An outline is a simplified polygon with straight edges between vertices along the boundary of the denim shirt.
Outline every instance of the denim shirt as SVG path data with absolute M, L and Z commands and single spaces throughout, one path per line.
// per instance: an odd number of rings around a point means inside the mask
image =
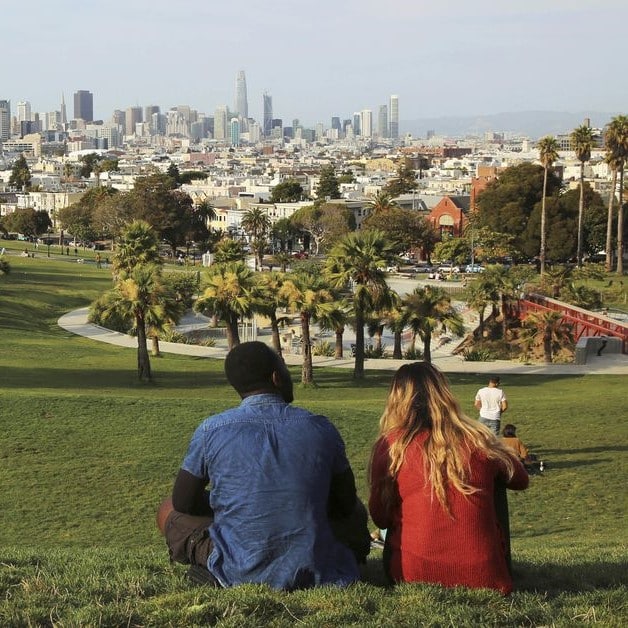
M 239 406 L 206 419 L 195 431 L 181 468 L 197 477 L 208 479 L 211 484 L 210 503 L 214 513 L 214 522 L 208 530 L 214 546 L 208 560 L 208 569 L 224 587 L 245 583 L 265 583 L 274 588 L 290 590 L 325 584 L 347 585 L 358 579 L 359 573 L 356 561 L 351 551 L 334 538 L 327 515 L 331 478 L 349 468 L 342 439 L 336 429 L 327 418 L 288 404 L 277 394 L 260 394 L 245 398 Z

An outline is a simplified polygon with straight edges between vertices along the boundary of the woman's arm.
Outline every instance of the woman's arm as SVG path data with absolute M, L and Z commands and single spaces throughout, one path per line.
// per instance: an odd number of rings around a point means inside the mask
M 370 481 L 369 512 L 374 523 L 380 528 L 389 528 L 392 522 L 392 518 L 389 505 L 384 502 L 384 496 L 383 491 L 385 484 L 389 481 L 389 473 L 388 468 L 389 464 L 388 445 L 385 440 L 381 439 L 374 446 L 370 472 Z

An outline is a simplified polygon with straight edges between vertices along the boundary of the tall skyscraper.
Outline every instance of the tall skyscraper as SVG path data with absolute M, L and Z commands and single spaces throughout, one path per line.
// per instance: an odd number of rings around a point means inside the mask
M 381 138 L 387 138 L 389 135 L 388 109 L 387 105 L 380 105 L 378 115 L 378 136 Z
M 143 121 L 143 116 L 142 108 L 138 106 L 127 108 L 125 112 L 125 126 L 127 135 L 134 135 L 136 130 L 135 125 Z
M 271 95 L 264 91 L 263 98 L 263 136 L 268 137 L 271 135 L 273 114 L 272 99 Z
M 367 138 L 372 138 L 372 111 L 367 109 L 360 111 L 360 136 Z
M 6 141 L 10 139 L 11 131 L 11 115 L 10 100 L 0 100 L 0 141 Z
M 214 117 L 214 139 L 219 140 L 227 140 L 227 111 L 228 109 L 226 105 L 222 106 L 218 106 L 215 110 Z
M 353 116 L 353 120 L 352 124 L 353 132 L 356 137 L 361 134 L 360 113 L 358 112 L 354 112 Z
M 61 117 L 61 123 L 64 129 L 66 128 L 68 120 L 67 117 L 67 111 L 64 96 L 62 92 L 61 105 L 60 111 Z
M 18 123 L 25 121 L 31 121 L 32 119 L 31 107 L 31 103 L 27 101 L 21 101 L 17 103 L 17 119 Z
M 240 116 L 241 119 L 246 120 L 248 117 L 248 107 L 247 90 L 245 72 L 242 70 L 238 72 L 236 79 L 235 113 Z
M 84 90 L 79 90 L 74 93 L 74 119 L 81 119 L 87 122 L 93 122 L 93 96 L 91 92 Z
M 397 139 L 399 136 L 399 119 L 398 96 L 396 95 L 390 95 L 390 105 L 389 109 L 390 119 L 390 137 L 393 139 Z
M 240 123 L 238 118 L 235 117 L 230 120 L 230 142 L 232 146 L 238 147 L 240 144 Z

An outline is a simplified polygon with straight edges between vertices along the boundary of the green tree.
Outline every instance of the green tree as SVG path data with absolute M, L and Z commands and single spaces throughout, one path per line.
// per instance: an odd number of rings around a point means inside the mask
M 256 277 L 253 294 L 253 311 L 264 316 L 268 317 L 270 322 L 273 348 L 281 356 L 282 352 L 279 329 L 281 325 L 287 322 L 287 318 L 278 316 L 277 311 L 281 308 L 289 306 L 282 296 L 281 290 L 286 279 L 285 273 L 277 272 L 270 272 L 268 273 L 259 273 Z
M 298 231 L 289 218 L 282 218 L 273 224 L 271 232 L 275 248 L 277 251 L 277 243 L 279 246 L 279 251 L 285 252 L 290 249 L 290 245 L 296 238 L 298 234 Z
M 450 295 L 439 287 L 426 286 L 417 288 L 410 294 L 405 296 L 402 301 L 404 307 L 407 313 L 407 321 L 414 333 L 417 333 L 423 342 L 423 348 L 424 361 L 431 362 L 431 341 L 435 332 L 440 331 L 444 332 L 448 330 L 455 335 L 461 335 L 464 331 L 464 326 L 461 316 L 452 305 Z
M 322 312 L 318 317 L 318 323 L 321 330 L 334 332 L 335 337 L 334 348 L 334 359 L 338 360 L 343 358 L 344 353 L 343 340 L 345 329 L 350 321 L 350 307 L 346 300 L 334 300 L 331 310 Z
M 123 233 L 122 238 L 113 257 L 113 268 L 114 274 L 123 276 L 130 273 L 135 267 L 149 265 L 157 267 L 161 265 L 157 235 L 154 229 L 146 222 L 138 220 L 129 224 Z
M 283 181 L 272 188 L 270 199 L 272 203 L 280 203 L 301 201 L 303 195 L 303 188 L 299 182 L 299 181 L 293 178 L 290 178 Z
M 333 295 L 329 285 L 316 268 L 305 266 L 287 276 L 280 291 L 280 298 L 287 303 L 290 310 L 299 314 L 301 327 L 302 365 L 301 383 L 306 386 L 314 384 L 311 339 L 311 323 L 322 317 L 333 308 Z
M 302 207 L 292 215 L 291 222 L 296 228 L 308 234 L 314 242 L 314 250 L 316 254 L 331 247 L 337 241 L 355 228 L 355 218 L 352 211 L 343 205 L 331 203 L 324 203 Z
M 417 189 L 418 184 L 415 170 L 411 166 L 409 160 L 405 160 L 399 164 L 395 177 L 386 183 L 382 190 L 382 192 L 393 198 L 395 198 L 403 194 L 409 193 Z
M 398 205 L 393 199 L 391 195 L 383 190 L 381 190 L 371 196 L 367 204 L 370 213 L 373 213 L 390 210 L 392 208 L 398 207 Z
M 548 173 L 554 163 L 558 158 L 558 154 L 559 146 L 557 140 L 552 136 L 546 136 L 539 141 L 537 146 L 539 150 L 539 158 L 544 169 L 543 190 L 541 212 L 540 241 L 540 250 L 539 254 L 540 262 L 540 272 L 542 276 L 545 271 L 546 255 L 546 205 L 547 189 Z
M 459 265 L 464 263 L 470 257 L 470 248 L 467 238 L 461 237 L 463 238 L 452 237 L 437 243 L 434 249 L 434 257 L 440 261 L 449 260 Z
M 325 165 L 321 170 L 318 184 L 316 190 L 316 195 L 320 202 L 323 202 L 327 199 L 338 199 L 340 196 L 338 179 L 333 165 Z
M 573 339 L 572 328 L 563 317 L 561 313 L 556 311 L 545 311 L 530 313 L 522 322 L 522 331 L 521 342 L 524 346 L 524 350 L 527 354 L 531 347 L 538 342 L 542 343 L 545 363 L 552 363 L 555 352 L 561 348 L 573 344 Z
M 593 133 L 591 128 L 587 125 L 582 125 L 573 130 L 570 136 L 572 150 L 575 151 L 576 156 L 580 163 L 580 195 L 578 217 L 577 261 L 578 266 L 582 267 L 583 241 L 584 196 L 584 166 L 586 162 L 590 160 L 592 150 L 594 143 Z
M 255 262 L 256 270 L 261 269 L 262 265 L 264 251 L 268 243 L 268 237 L 272 224 L 268 215 L 261 208 L 253 208 L 245 212 L 241 222 L 241 226 L 247 233 L 251 239 L 251 244 L 255 257 Z
M 21 154 L 13 163 L 11 170 L 11 174 L 9 178 L 9 186 L 13 187 L 19 190 L 29 190 L 31 183 L 31 172 L 24 154 Z
M 229 350 L 240 344 L 238 324 L 239 319 L 243 317 L 249 317 L 252 313 L 254 305 L 254 272 L 242 262 L 230 262 L 223 264 L 214 264 L 209 270 L 205 289 L 194 305 L 194 309 L 205 315 L 216 317 L 224 322 L 226 326 L 228 344 Z
M 608 157 L 610 162 L 614 168 L 615 172 L 619 174 L 619 196 L 617 220 L 617 262 L 616 271 L 618 275 L 623 275 L 623 239 L 624 235 L 623 212 L 624 172 L 626 160 L 628 160 L 628 116 L 624 115 L 620 115 L 613 118 L 607 128 L 605 135 L 605 141 Z M 614 195 L 615 189 L 613 186 L 611 197 Z M 608 264 L 608 253 L 610 246 L 607 249 L 607 266 Z M 611 202 L 609 214 L 612 210 L 612 200 Z M 607 235 L 607 244 L 610 238 Z
M 355 319 L 356 342 L 355 363 L 353 377 L 357 379 L 364 379 L 364 328 L 367 316 L 382 303 L 388 290 L 383 267 L 393 254 L 392 246 L 382 231 L 362 231 L 349 234 L 335 244 L 326 260 L 325 271 L 333 289 L 342 290 L 351 287 L 352 293 L 350 300 Z
M 31 208 L 22 208 L 15 211 L 5 217 L 4 222 L 5 228 L 10 231 L 14 231 L 29 237 L 35 237 L 46 232 L 52 225 L 48 212 L 41 210 L 35 210 Z
M 465 300 L 468 306 L 477 312 L 479 320 L 478 329 L 480 339 L 484 338 L 485 322 L 485 312 L 488 305 L 495 302 L 499 298 L 495 292 L 493 283 L 483 282 L 479 280 L 475 280 L 467 287 Z
M 8 182 L 9 186 L 19 190 L 28 190 L 31 185 L 31 173 L 25 157 L 22 153 L 13 164 Z
M 220 264 L 243 261 L 245 257 L 245 254 L 242 242 L 228 238 L 222 238 L 215 247 L 214 256 L 214 261 L 216 264 Z

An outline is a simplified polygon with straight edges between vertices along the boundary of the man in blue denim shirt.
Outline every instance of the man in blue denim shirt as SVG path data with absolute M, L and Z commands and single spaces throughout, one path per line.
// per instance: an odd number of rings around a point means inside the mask
M 172 560 L 192 564 L 191 571 L 200 567 L 212 584 L 230 586 L 246 583 L 265 583 L 276 589 L 292 590 L 326 584 L 348 585 L 359 578 L 357 562 L 365 559 L 370 544 L 365 509 L 356 496 L 354 477 L 339 433 L 326 417 L 292 406 L 293 390 L 290 374 L 280 357 L 263 342 L 248 342 L 231 349 L 225 361 L 225 372 L 228 380 L 242 398 L 241 405 L 208 418 L 195 431 L 175 483 L 171 500 L 163 503 L 158 514 L 158 524 L 166 538 Z

